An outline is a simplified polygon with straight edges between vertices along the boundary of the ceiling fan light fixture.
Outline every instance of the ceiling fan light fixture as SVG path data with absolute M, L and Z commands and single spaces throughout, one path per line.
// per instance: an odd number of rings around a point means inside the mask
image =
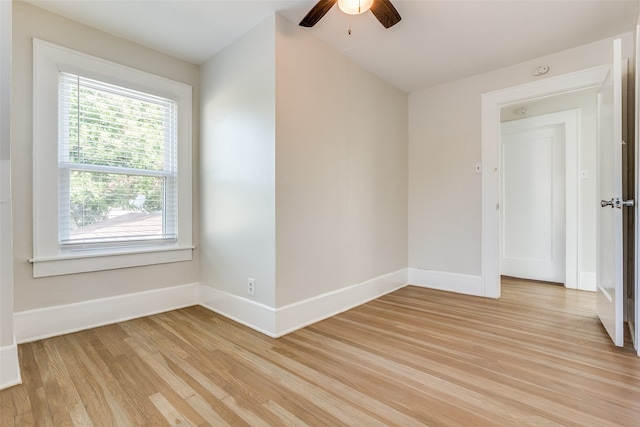
M 374 0 L 338 0 L 338 6 L 344 13 L 352 15 L 362 14 L 370 9 L 372 5 Z
M 370 10 L 377 20 L 386 28 L 390 28 L 400 22 L 401 17 L 396 9 L 391 2 L 391 0 L 318 0 L 317 2 L 302 20 L 299 25 L 307 28 L 312 27 L 322 19 L 337 2 L 343 13 L 354 15 L 364 13 Z

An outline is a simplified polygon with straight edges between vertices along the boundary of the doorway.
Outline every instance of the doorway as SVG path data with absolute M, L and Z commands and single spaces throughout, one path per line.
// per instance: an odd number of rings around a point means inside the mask
M 519 278 L 565 284 L 566 266 L 565 238 L 566 234 L 565 135 L 565 128 L 563 124 L 552 124 L 537 128 L 527 128 L 527 118 L 509 123 L 503 123 L 501 131 L 502 177 L 500 263 L 501 275 Z
M 506 106 L 514 106 L 520 103 L 581 90 L 598 87 L 605 79 L 609 70 L 608 66 L 602 66 L 546 79 L 489 93 L 483 94 L 482 99 L 482 141 L 483 167 L 484 171 L 482 186 L 483 199 L 482 204 L 483 231 L 482 240 L 482 280 L 483 287 L 482 291 L 484 296 L 496 298 L 500 297 L 499 245 L 500 233 L 500 151 L 499 147 L 500 135 L 500 116 L 502 108 Z
M 612 108 L 603 115 L 598 115 L 599 120 L 611 117 L 613 134 L 599 142 L 614 154 L 613 158 L 620 157 L 620 150 L 625 147 L 624 139 L 620 138 L 621 109 L 626 104 L 625 99 L 626 90 L 620 88 L 622 79 L 621 40 L 615 39 L 609 52 L 611 64 L 540 80 L 518 86 L 482 94 L 482 151 L 484 175 L 482 185 L 482 296 L 500 298 L 500 280 L 499 246 L 500 238 L 500 147 L 499 143 L 500 133 L 499 117 L 501 108 L 524 100 L 540 98 L 588 88 L 606 88 L 606 93 L 612 93 Z M 615 265 L 606 265 L 609 260 L 597 255 L 598 266 L 603 262 L 607 268 L 615 271 L 615 280 L 610 284 L 615 290 L 615 299 L 605 294 L 615 316 L 611 316 L 604 304 L 598 299 L 598 315 L 605 326 L 614 322 L 617 335 L 611 339 L 618 345 L 618 332 L 625 314 L 632 329 L 638 354 L 640 356 L 637 321 L 640 316 L 637 277 L 633 277 L 633 273 L 638 271 L 638 260 L 633 242 L 629 242 L 627 248 L 629 256 L 627 267 L 635 264 L 635 268 L 628 268 L 628 276 L 633 278 L 635 292 L 627 290 L 627 298 L 632 299 L 625 312 L 619 297 L 626 290 L 621 278 L 622 272 L 619 242 L 622 234 L 621 227 L 615 226 L 616 245 L 607 249 L 616 252 Z M 624 194 L 618 194 L 617 188 L 603 188 L 602 206 L 620 207 L 631 206 L 632 201 L 623 199 Z M 638 179 L 638 159 L 635 155 L 638 142 L 638 129 L 626 157 L 634 160 L 635 175 L 630 182 L 630 195 Z M 627 236 L 636 237 L 640 235 L 640 229 L 632 224 L 639 216 L 636 208 L 634 218 L 627 215 Z M 600 279 L 602 269 L 598 267 L 597 290 L 598 295 L 605 292 L 603 287 L 608 285 Z M 617 182 L 615 176 L 619 171 L 614 161 L 605 172 L 614 174 L 613 182 Z M 637 86 L 634 91 L 637 108 L 640 92 Z M 636 31 L 636 42 L 640 37 L 640 32 Z M 636 117 L 631 122 L 639 123 L 640 119 Z M 606 166 L 600 161 L 601 168 Z M 638 243 L 638 238 L 635 243 L 636 250 Z M 640 49 L 636 44 L 636 52 Z
M 507 276 L 561 283 L 567 288 L 591 291 L 596 290 L 596 216 L 597 212 L 596 163 L 597 142 L 596 133 L 596 92 L 593 88 L 527 101 L 502 107 L 500 116 L 502 167 L 500 223 L 500 273 Z
M 624 140 L 619 136 L 621 115 L 620 109 L 624 104 L 620 94 L 626 93 L 620 86 L 622 62 L 620 58 L 620 39 L 615 39 L 612 48 L 612 66 L 606 65 L 563 75 L 489 93 L 482 95 L 482 148 L 484 169 L 490 173 L 483 175 L 482 189 L 483 197 L 482 208 L 483 228 L 482 247 L 483 251 L 482 270 L 483 296 L 500 298 L 499 260 L 500 226 L 500 189 L 499 185 L 501 176 L 499 135 L 500 131 L 499 117 L 501 108 L 531 99 L 537 99 L 589 88 L 606 88 L 606 93 L 613 93 L 612 111 L 606 110 L 605 114 L 598 114 L 598 121 L 611 117 L 611 121 L 618 124 L 612 127 L 612 134 L 599 141 L 600 145 L 618 154 L 624 146 Z M 614 269 L 616 273 L 615 288 L 616 301 L 611 296 L 608 300 L 611 306 L 615 302 L 615 319 L 609 315 L 608 307 L 598 299 L 598 315 L 605 326 L 615 321 L 616 331 L 622 330 L 623 308 L 620 298 L 624 290 L 624 283 L 619 279 L 622 274 L 622 267 L 616 264 L 623 258 L 619 255 L 614 266 L 606 264 L 605 268 Z M 603 189 L 602 206 L 622 207 L 623 204 L 629 206 L 618 194 L 616 189 Z M 607 173 L 613 173 L 614 178 L 621 175 L 614 162 Z M 600 291 L 607 283 L 598 278 L 597 288 L 599 297 Z M 604 161 L 599 161 L 599 176 L 602 171 Z M 597 255 L 598 264 L 608 261 Z M 616 236 L 622 236 L 621 226 L 616 231 Z M 613 343 L 619 346 L 617 333 Z M 619 198 L 609 200 L 609 193 Z M 635 308 L 637 308 L 638 298 L 635 293 Z M 617 246 L 611 250 L 621 251 Z M 598 208 L 599 216 L 603 211 Z M 597 246 L 602 246 L 600 241 Z

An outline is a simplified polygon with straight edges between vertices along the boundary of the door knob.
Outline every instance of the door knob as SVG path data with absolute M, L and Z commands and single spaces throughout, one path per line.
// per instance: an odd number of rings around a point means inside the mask
M 633 207 L 635 203 L 633 199 L 625 200 L 620 199 L 622 198 L 613 198 L 610 200 L 601 200 L 601 207 L 604 207 L 611 206 L 611 208 L 616 208 L 620 209 L 624 206 L 629 207 Z

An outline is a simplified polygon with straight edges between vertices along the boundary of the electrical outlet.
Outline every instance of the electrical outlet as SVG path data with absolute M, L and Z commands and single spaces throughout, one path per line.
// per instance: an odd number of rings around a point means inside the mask
M 248 278 L 248 286 L 247 291 L 250 296 L 255 296 L 255 280 L 251 278 Z

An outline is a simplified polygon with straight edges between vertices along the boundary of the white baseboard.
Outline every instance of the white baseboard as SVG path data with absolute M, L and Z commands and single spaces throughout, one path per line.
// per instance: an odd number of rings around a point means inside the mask
M 200 305 L 223 316 L 249 327 L 271 337 L 275 337 L 275 309 L 273 308 L 246 298 L 224 292 L 202 284 L 200 291 Z
M 255 302 L 249 299 L 229 294 L 198 284 L 190 284 L 64 305 L 43 308 L 14 313 L 14 331 L 17 343 L 24 343 L 155 314 L 198 304 L 272 337 L 278 337 L 308 325 L 359 305 L 402 287 L 407 284 L 407 269 L 392 273 L 276 309 Z
M 168 311 L 198 304 L 199 284 L 188 284 L 178 286 L 81 302 L 77 303 L 43 308 L 14 313 L 14 332 L 18 343 L 32 342 L 41 339 L 73 332 Z
M 22 383 L 21 377 L 18 356 L 17 344 L 14 342 L 12 345 L 0 347 L 0 390 Z
M 202 286 L 201 293 L 201 305 L 228 318 L 274 338 L 279 337 L 362 304 L 405 286 L 407 282 L 407 269 L 374 278 L 360 284 L 356 284 L 275 309 L 246 298 L 222 292 L 207 286 Z
M 481 276 L 477 276 L 454 273 L 420 269 L 414 268 L 409 268 L 409 284 L 422 287 L 478 296 L 484 296 L 483 284 Z
M 278 337 L 357 306 L 405 286 L 408 281 L 407 269 L 398 271 L 275 309 L 248 299 L 197 284 L 191 284 L 70 304 L 14 313 L 14 333 L 19 344 L 145 316 L 198 304 L 267 335 L 273 337 Z
M 580 290 L 591 291 L 596 292 L 596 272 L 580 272 L 580 276 L 578 288 Z
M 276 336 L 282 336 L 309 325 L 353 308 L 403 287 L 408 283 L 408 273 L 406 268 L 398 271 L 377 277 L 361 283 L 353 285 L 320 295 L 276 309 Z

